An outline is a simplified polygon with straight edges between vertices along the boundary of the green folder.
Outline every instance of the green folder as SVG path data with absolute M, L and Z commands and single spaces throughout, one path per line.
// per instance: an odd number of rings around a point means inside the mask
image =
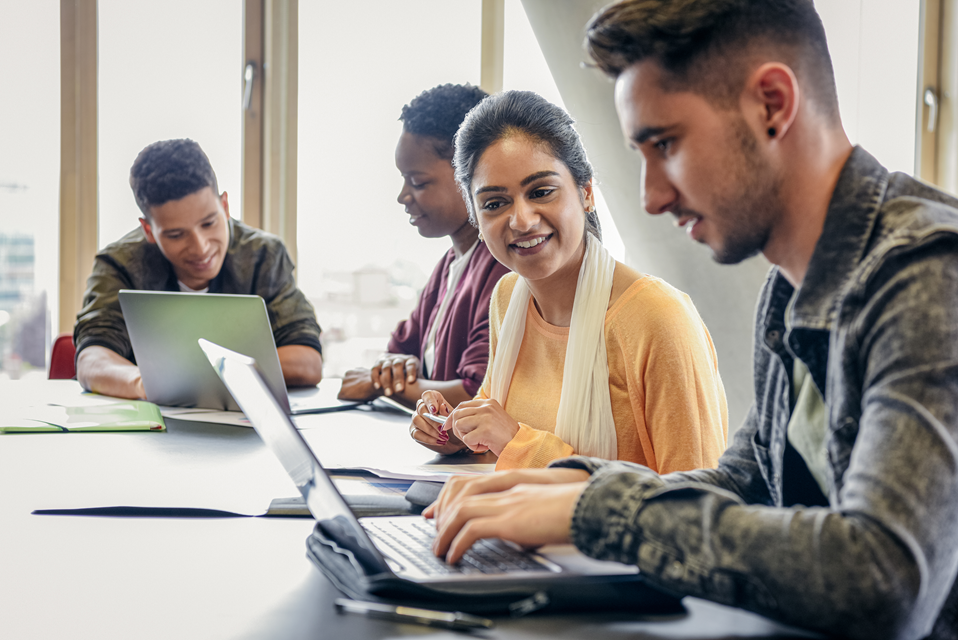
M 100 432 L 123 431 L 165 431 L 165 424 L 158 406 L 150 402 L 130 400 L 119 400 L 111 403 L 76 407 L 49 405 L 23 408 L 14 415 L 0 417 L 0 433 L 72 432 L 77 431 Z

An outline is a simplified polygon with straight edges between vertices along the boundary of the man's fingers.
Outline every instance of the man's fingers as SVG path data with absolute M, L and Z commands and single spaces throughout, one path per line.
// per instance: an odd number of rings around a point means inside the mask
M 467 522 L 451 542 L 445 557 L 446 561 L 452 564 L 457 563 L 468 550 L 479 540 L 485 538 L 503 537 L 503 518 L 481 517 Z
M 473 496 L 468 499 L 459 500 L 453 507 L 451 512 L 441 521 L 437 521 L 437 535 L 433 542 L 433 552 L 440 557 L 446 556 L 454 539 L 458 536 L 463 528 L 474 519 L 494 514 L 495 510 L 489 500 L 489 496 Z
M 407 358 L 405 361 L 405 369 L 407 377 L 407 382 L 411 384 L 415 382 L 417 378 L 418 374 L 418 361 L 413 358 Z

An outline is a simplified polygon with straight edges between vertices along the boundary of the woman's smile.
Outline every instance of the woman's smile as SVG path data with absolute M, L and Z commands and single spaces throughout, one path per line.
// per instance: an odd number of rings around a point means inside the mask
M 554 234 L 544 234 L 530 237 L 515 241 L 509 245 L 509 249 L 521 256 L 528 256 L 537 254 L 543 250 L 551 239 Z

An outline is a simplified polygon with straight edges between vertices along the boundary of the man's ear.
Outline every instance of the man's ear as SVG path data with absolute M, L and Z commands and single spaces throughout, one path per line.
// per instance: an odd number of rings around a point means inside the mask
M 746 95 L 757 109 L 759 123 L 768 139 L 779 139 L 789 131 L 797 115 L 801 96 L 801 90 L 796 76 L 789 66 L 778 62 L 770 62 L 760 66 L 750 76 L 746 86 Z
M 226 214 L 227 218 L 230 216 L 229 212 L 228 195 L 225 190 L 220 196 L 220 202 Z
M 150 222 L 144 217 L 140 217 L 139 220 L 141 227 L 143 230 L 147 241 L 152 244 L 156 244 L 156 240 L 155 240 Z

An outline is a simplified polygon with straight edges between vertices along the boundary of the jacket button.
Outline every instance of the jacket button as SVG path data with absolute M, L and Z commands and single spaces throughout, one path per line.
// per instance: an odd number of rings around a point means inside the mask
M 679 561 L 674 561 L 669 567 L 667 573 L 668 577 L 677 580 L 684 576 L 684 569 L 682 563 Z

